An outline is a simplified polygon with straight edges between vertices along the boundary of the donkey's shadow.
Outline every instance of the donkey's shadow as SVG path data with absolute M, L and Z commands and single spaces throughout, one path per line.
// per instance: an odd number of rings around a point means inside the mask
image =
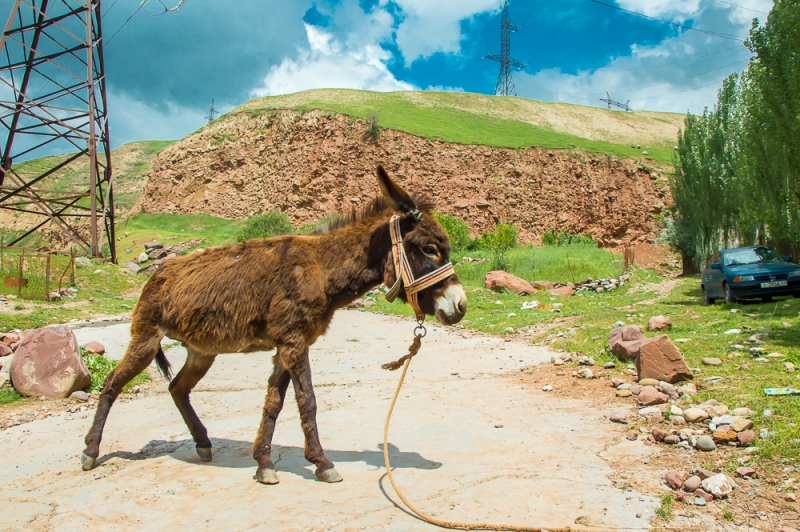
M 252 456 L 252 442 L 219 438 L 211 438 L 213 449 L 213 460 L 207 464 L 201 462 L 194 449 L 194 442 L 189 439 L 177 441 L 152 440 L 138 452 L 118 451 L 100 457 L 96 464 L 100 465 L 115 458 L 131 461 L 151 459 L 163 456 L 168 456 L 187 463 L 193 463 L 203 467 L 254 468 L 258 467 Z M 305 460 L 303 447 L 274 445 L 272 456 L 277 471 L 293 473 L 310 480 L 314 480 L 313 465 Z M 335 463 L 342 462 L 362 462 L 376 469 L 384 468 L 383 445 L 379 444 L 379 451 L 367 450 L 357 451 L 325 450 L 326 456 Z M 441 467 L 442 463 L 430 460 L 415 452 L 402 452 L 394 445 L 389 443 L 389 452 L 393 468 L 436 469 Z

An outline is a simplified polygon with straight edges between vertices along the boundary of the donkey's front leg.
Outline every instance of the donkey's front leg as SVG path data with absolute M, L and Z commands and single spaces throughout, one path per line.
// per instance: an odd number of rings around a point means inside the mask
M 311 378 L 311 370 L 308 355 L 308 345 L 304 342 L 299 342 L 289 346 L 285 346 L 285 351 L 279 351 L 290 374 L 298 405 L 301 420 L 301 424 L 305 438 L 305 458 L 317 466 L 315 473 L 318 480 L 330 483 L 339 482 L 343 479 L 334 468 L 334 464 L 325 456 L 319 438 L 316 420 L 316 414 L 317 406 Z
M 264 484 L 277 484 L 279 480 L 274 468 L 274 464 L 271 458 L 272 441 L 277 418 L 283 406 L 285 396 L 290 378 L 289 373 L 284 366 L 279 354 L 273 357 L 274 367 L 272 375 L 269 379 L 268 390 L 263 411 L 262 419 L 258 434 L 253 447 L 253 456 L 258 463 L 257 480 Z

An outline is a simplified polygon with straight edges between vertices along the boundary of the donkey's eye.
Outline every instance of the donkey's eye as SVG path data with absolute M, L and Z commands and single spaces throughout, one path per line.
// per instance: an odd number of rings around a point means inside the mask
M 438 250 L 435 246 L 427 245 L 429 246 L 424 246 L 422 249 L 425 254 L 430 255 L 438 255 Z

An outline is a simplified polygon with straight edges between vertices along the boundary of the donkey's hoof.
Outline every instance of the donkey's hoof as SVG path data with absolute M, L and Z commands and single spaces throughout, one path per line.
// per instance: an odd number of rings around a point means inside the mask
M 343 479 L 339 473 L 333 467 L 322 471 L 316 470 L 315 474 L 318 480 L 323 482 L 330 483 L 334 483 L 341 482 Z
M 212 462 L 212 448 L 208 447 L 196 447 L 196 451 L 202 462 Z
M 84 452 L 82 452 L 81 457 L 81 467 L 83 471 L 89 471 L 93 469 L 95 465 L 96 461 L 96 457 L 92 457 L 88 455 Z
M 257 473 L 257 478 L 258 482 L 268 485 L 274 485 L 279 483 L 279 479 L 274 469 L 270 468 L 258 468 Z

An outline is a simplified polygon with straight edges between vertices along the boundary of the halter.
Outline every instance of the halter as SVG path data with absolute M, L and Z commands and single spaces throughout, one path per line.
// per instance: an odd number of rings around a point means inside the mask
M 399 293 L 400 287 L 404 286 L 409 302 L 415 312 L 417 320 L 420 324 L 425 320 L 425 314 L 420 310 L 417 293 L 455 274 L 454 269 L 450 262 L 431 272 L 415 280 L 405 252 L 400 226 L 401 216 L 393 215 L 390 220 L 389 225 L 392 244 L 392 252 L 397 280 L 385 297 L 390 302 L 394 301 Z M 421 216 L 419 212 L 416 212 L 417 216 Z

